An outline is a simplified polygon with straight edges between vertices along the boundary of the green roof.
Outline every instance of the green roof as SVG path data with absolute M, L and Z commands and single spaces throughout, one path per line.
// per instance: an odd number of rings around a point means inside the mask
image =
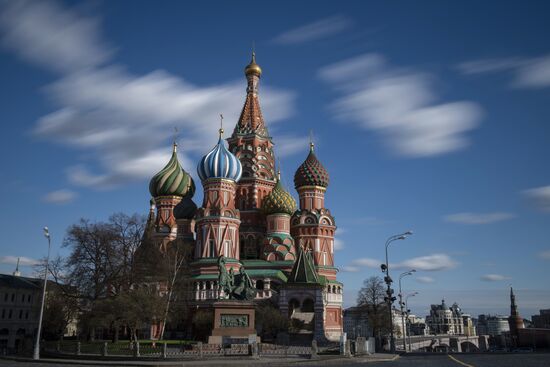
M 265 277 L 273 278 L 277 278 L 284 282 L 287 282 L 287 278 L 282 271 L 273 269 L 248 269 L 248 270 L 245 268 L 246 273 L 252 278 Z
M 305 252 L 299 245 L 298 250 L 298 257 L 295 262 L 288 281 L 290 283 L 302 283 L 317 284 L 321 284 L 320 280 L 315 268 L 312 257 L 310 252 Z

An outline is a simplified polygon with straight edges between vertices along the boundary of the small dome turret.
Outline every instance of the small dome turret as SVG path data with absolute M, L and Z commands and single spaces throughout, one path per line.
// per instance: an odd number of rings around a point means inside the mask
M 305 186 L 315 186 L 328 187 L 329 183 L 329 175 L 327 171 L 321 163 L 317 158 L 314 152 L 314 144 L 310 142 L 310 150 L 309 154 L 304 162 L 300 165 L 295 174 L 294 179 L 295 187 L 297 188 Z
M 193 197 L 195 190 L 195 185 L 192 178 L 180 165 L 177 155 L 177 144 L 174 142 L 172 155 L 167 165 L 151 179 L 149 186 L 150 193 L 153 198 L 161 196 L 178 196 L 182 197 L 186 196 Z
M 285 190 L 281 183 L 279 175 L 277 183 L 275 187 L 270 194 L 265 197 L 262 204 L 262 210 L 266 215 L 275 214 L 279 214 L 283 213 L 285 214 L 292 215 L 296 210 L 296 202 L 289 192 Z
M 197 210 L 197 206 L 190 197 L 185 197 L 174 207 L 173 212 L 174 216 L 176 220 L 181 219 L 189 219 L 187 220 L 193 219 Z
M 224 140 L 222 139 L 223 129 L 220 129 L 219 141 L 213 149 L 201 159 L 197 168 L 198 174 L 202 181 L 204 181 L 210 178 L 222 178 L 237 181 L 241 178 L 242 172 L 242 166 L 240 161 L 226 148 Z

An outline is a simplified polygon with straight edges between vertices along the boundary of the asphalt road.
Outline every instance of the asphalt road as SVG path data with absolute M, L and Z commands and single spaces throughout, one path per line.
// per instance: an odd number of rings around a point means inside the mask
M 543 354 L 527 353 L 525 354 L 484 354 L 480 355 L 472 354 L 464 354 L 446 355 L 444 354 L 408 356 L 402 356 L 392 361 L 379 361 L 367 360 L 359 358 L 353 358 L 346 361 L 338 360 L 328 361 L 324 360 L 306 362 L 302 365 L 315 366 L 356 366 L 379 367 L 493 367 L 550 367 L 550 354 Z M 19 367 L 52 367 L 61 365 L 54 363 L 18 362 L 11 360 L 4 360 L 0 359 L 0 367 L 8 366 Z M 192 366 L 194 363 L 186 362 L 183 363 L 174 361 L 173 366 Z M 91 366 L 84 364 L 69 364 L 60 366 L 72 366 L 76 367 Z M 253 361 L 243 361 L 242 366 L 255 365 Z M 212 361 L 212 365 L 220 365 L 221 361 Z M 289 366 L 299 366 L 303 364 L 294 362 Z M 273 362 L 273 366 L 280 366 L 281 364 Z M 200 364 L 204 366 L 210 363 Z
M 550 367 L 550 354 L 536 354 L 530 353 L 528 354 L 501 354 L 481 355 L 471 354 L 449 355 L 404 356 L 399 358 L 394 361 L 372 362 L 362 363 L 358 365 L 373 367 L 410 367 L 479 367 Z

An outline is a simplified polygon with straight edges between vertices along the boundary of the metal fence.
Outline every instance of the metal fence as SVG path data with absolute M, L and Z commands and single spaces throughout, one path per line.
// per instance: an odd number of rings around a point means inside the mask
M 46 352 L 60 356 L 107 357 L 127 357 L 160 359 L 171 358 L 194 358 L 199 359 L 211 357 L 230 356 L 293 356 L 310 357 L 312 353 L 312 347 L 304 346 L 293 346 L 262 343 L 254 344 L 204 344 L 200 342 L 192 344 L 186 343 L 177 344 L 160 342 L 154 343 L 112 342 L 93 342 L 64 341 L 60 342 L 48 342 L 43 345 Z

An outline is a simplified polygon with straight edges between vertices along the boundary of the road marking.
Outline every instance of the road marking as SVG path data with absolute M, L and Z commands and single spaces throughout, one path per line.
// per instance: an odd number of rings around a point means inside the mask
M 449 358 L 455 362 L 465 367 L 476 367 L 470 364 L 468 364 L 457 359 L 451 355 L 448 355 Z

